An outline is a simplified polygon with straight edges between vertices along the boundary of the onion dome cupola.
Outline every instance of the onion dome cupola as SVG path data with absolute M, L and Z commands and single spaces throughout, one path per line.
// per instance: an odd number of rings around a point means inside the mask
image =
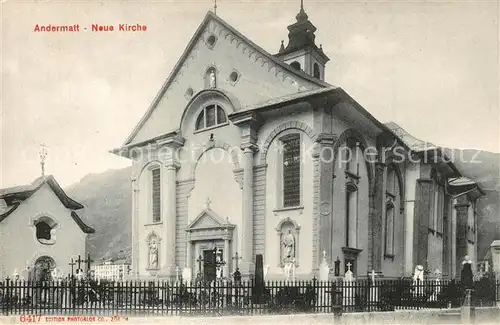
M 289 31 L 288 38 L 288 43 L 286 47 L 284 46 L 284 42 L 282 41 L 279 53 L 275 55 L 289 65 L 310 75 L 320 80 L 324 80 L 324 72 L 326 63 L 330 60 L 323 51 L 322 47 L 315 46 L 315 35 L 316 27 L 309 21 L 308 16 L 304 10 L 303 5 L 303 0 L 301 0 L 301 7 L 299 12 L 296 17 L 297 22 L 287 27 Z

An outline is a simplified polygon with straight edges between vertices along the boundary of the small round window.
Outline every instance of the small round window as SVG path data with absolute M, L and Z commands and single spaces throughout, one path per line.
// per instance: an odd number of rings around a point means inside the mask
M 233 71 L 230 75 L 229 77 L 231 82 L 233 82 L 233 83 L 238 81 L 239 77 L 239 74 L 235 71 Z
M 206 40 L 207 45 L 211 48 L 214 47 L 215 44 L 217 40 L 215 36 L 214 35 L 210 35 Z
M 194 92 L 194 91 L 191 87 L 187 89 L 185 94 L 186 98 L 189 98 L 193 96 Z

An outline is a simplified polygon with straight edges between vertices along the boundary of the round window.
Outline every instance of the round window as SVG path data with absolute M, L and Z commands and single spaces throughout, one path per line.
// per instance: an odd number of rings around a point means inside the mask
M 239 76 L 237 72 L 235 71 L 233 71 L 230 75 L 230 79 L 232 82 L 236 82 L 238 80 Z
M 210 35 L 207 39 L 207 41 L 206 41 L 209 46 L 212 47 L 215 45 L 216 41 L 216 37 L 214 35 Z

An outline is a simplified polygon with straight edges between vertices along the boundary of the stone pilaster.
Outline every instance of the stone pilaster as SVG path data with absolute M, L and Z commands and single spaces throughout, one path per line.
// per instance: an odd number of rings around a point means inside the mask
M 137 178 L 133 175 L 131 180 L 132 184 L 132 232 L 131 237 L 132 243 L 131 260 L 132 268 L 131 273 L 132 277 L 137 279 L 139 275 L 139 251 L 138 253 L 139 245 L 138 233 L 139 215 L 139 204 L 138 206 L 139 198 L 139 186 Z
M 378 272 L 382 271 L 383 241 L 383 225 L 384 203 L 385 199 L 384 194 L 384 180 L 386 168 L 386 164 L 382 162 L 376 162 L 375 164 L 374 183 L 372 193 L 371 217 L 372 221 L 372 234 L 371 232 L 372 240 L 372 269 Z
M 467 228 L 469 215 L 469 211 L 471 207 L 465 194 L 457 199 L 457 202 L 454 206 L 456 213 L 456 257 L 457 261 L 456 266 L 456 275 L 460 275 L 461 269 L 461 262 L 468 253 L 468 230 Z
M 180 167 L 178 159 L 178 150 L 184 143 L 184 139 L 175 135 L 165 139 L 158 143 L 159 149 L 158 157 L 163 162 L 162 179 L 162 190 L 161 194 L 162 200 L 162 210 L 163 232 L 162 236 L 165 243 L 165 251 L 161 253 L 163 256 L 162 270 L 161 272 L 163 276 L 173 279 L 176 275 L 177 264 L 176 263 L 176 247 L 177 217 L 176 213 L 177 171 Z
M 316 199 L 314 203 L 318 206 L 315 210 L 315 220 L 318 228 L 313 232 L 318 234 L 317 240 L 315 241 L 316 247 L 314 254 L 314 261 L 313 265 L 318 268 L 322 258 L 322 252 L 326 251 L 326 260 L 330 261 L 334 259 L 332 254 L 333 240 L 332 236 L 333 222 L 333 197 L 334 155 L 333 146 L 336 139 L 336 135 L 329 133 L 320 133 L 317 138 L 315 152 L 313 157 L 317 166 L 314 177 L 318 180 L 313 183 L 319 187 L 314 189 L 313 188 Z
M 253 203 L 253 185 L 254 153 L 258 151 L 257 140 L 257 131 L 260 126 L 260 122 L 258 116 L 251 112 L 231 117 L 232 122 L 240 128 L 241 134 L 241 149 L 243 152 L 242 162 L 243 168 L 243 189 L 242 212 L 242 228 L 237 230 L 242 237 L 241 257 L 243 258 L 239 265 L 240 271 L 242 275 L 242 279 L 247 280 L 252 278 L 254 270 L 253 233 L 254 226 Z
M 429 216 L 432 212 L 433 188 L 433 182 L 431 179 L 421 178 L 417 180 L 416 187 L 416 197 L 414 219 L 414 239 L 413 246 L 414 256 L 413 265 L 421 265 L 427 268 L 428 245 L 429 225 Z

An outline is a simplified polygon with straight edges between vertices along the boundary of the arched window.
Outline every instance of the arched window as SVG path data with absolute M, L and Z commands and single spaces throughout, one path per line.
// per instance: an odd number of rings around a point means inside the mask
M 34 221 L 35 232 L 36 238 L 41 244 L 55 244 L 55 239 L 54 230 L 58 224 L 48 216 L 44 216 Z
M 357 248 L 358 205 L 359 196 L 359 192 L 356 184 L 358 184 L 360 179 L 360 167 L 359 165 L 362 158 L 362 153 L 360 152 L 359 143 L 354 139 L 348 139 L 346 145 L 343 149 L 344 153 L 346 181 L 345 187 L 346 199 L 345 215 L 346 247 L 353 248 Z
M 290 62 L 290 66 L 300 71 L 301 69 L 301 64 L 299 62 L 295 61 L 291 63 Z
M 398 206 L 400 203 L 400 192 L 399 181 L 398 176 L 396 172 L 395 166 L 391 164 L 387 167 L 386 190 L 386 202 L 385 223 L 384 227 L 385 231 L 384 246 L 384 255 L 387 257 L 394 257 L 394 247 L 395 225 L 395 218 L 399 215 L 399 211 Z
M 205 107 L 199 114 L 197 118 L 196 123 L 195 130 L 201 130 L 214 127 L 220 125 L 226 124 L 228 122 L 226 113 L 222 107 L 216 104 L 212 104 Z
M 321 75 L 320 77 L 320 71 L 319 64 L 315 62 L 313 66 L 313 75 L 315 78 L 320 79 Z
M 161 222 L 161 173 L 160 168 L 155 168 L 151 170 L 151 188 L 152 210 L 152 214 L 153 222 Z

